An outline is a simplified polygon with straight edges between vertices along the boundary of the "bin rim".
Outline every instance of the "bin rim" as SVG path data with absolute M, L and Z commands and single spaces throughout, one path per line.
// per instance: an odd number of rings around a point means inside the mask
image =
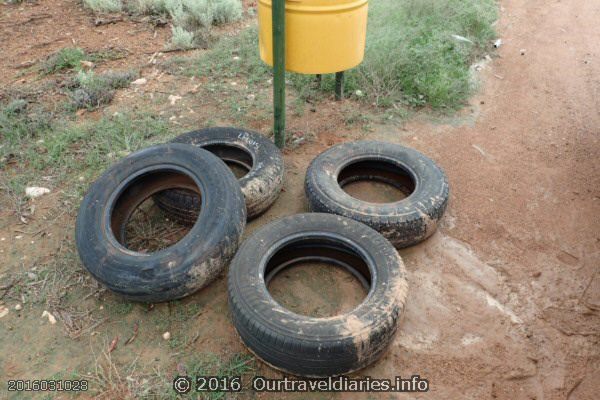
M 305 13 L 322 13 L 346 11 L 361 7 L 367 4 L 368 0 L 321 0 L 285 0 L 285 6 L 286 12 L 291 11 L 297 11 Z M 259 3 L 270 9 L 272 5 L 272 0 L 258 0 Z M 338 4 L 330 4 L 335 2 Z

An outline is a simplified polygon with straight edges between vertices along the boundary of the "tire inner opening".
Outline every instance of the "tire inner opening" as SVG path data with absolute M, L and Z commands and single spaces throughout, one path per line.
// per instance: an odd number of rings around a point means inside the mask
M 412 174 L 407 170 L 401 166 L 394 163 L 383 160 L 363 160 L 350 164 L 342 169 L 338 175 L 338 183 L 343 190 L 351 196 L 359 200 L 374 203 L 393 203 L 404 199 L 414 192 L 416 184 Z
M 286 245 L 273 254 L 267 262 L 264 273 L 266 286 L 272 298 L 282 306 L 295 313 L 317 318 L 324 318 L 342 314 L 352 311 L 367 297 L 372 281 L 368 265 L 358 253 L 347 244 L 331 238 L 303 238 Z
M 147 173 L 140 176 L 131 181 L 123 190 L 114 203 L 111 214 L 110 224 L 113 234 L 119 243 L 130 250 L 142 253 L 153 253 L 169 247 L 181 240 L 191 229 L 192 225 L 182 225 L 171 219 L 157 206 L 151 198 L 154 194 L 171 189 L 181 189 L 192 192 L 198 196 L 201 204 L 202 199 L 199 188 L 192 178 L 180 172 L 171 170 L 162 170 Z
M 212 145 L 203 146 L 202 148 L 212 153 L 224 161 L 232 171 L 236 177 L 239 179 L 245 176 L 253 167 L 253 159 L 250 153 L 239 147 L 222 144 L 210 144 Z

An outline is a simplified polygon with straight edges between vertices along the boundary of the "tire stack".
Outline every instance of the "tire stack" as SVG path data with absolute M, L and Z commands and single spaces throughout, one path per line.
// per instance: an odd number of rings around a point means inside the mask
M 228 294 L 233 323 L 243 342 L 257 356 L 273 367 L 292 374 L 309 377 L 337 376 L 364 368 L 382 355 L 394 336 L 402 315 L 408 289 L 406 269 L 396 249 L 417 244 L 433 234 L 448 202 L 449 189 L 445 174 L 434 162 L 417 151 L 395 144 L 367 141 L 342 144 L 328 149 L 311 162 L 306 174 L 305 189 L 311 213 L 288 216 L 261 227 L 240 246 L 246 220 L 257 217 L 268 209 L 278 197 L 284 182 L 284 165 L 281 153 L 271 142 L 258 133 L 234 128 L 210 128 L 184 134 L 169 143 L 144 149 L 125 158 L 107 170 L 89 189 L 80 207 L 76 225 L 76 242 L 84 267 L 100 282 L 113 291 L 131 300 L 146 302 L 164 302 L 190 295 L 214 281 L 229 263 Z M 368 290 L 367 298 L 351 312 L 328 318 L 315 318 L 297 314 L 283 307 L 270 296 L 267 284 L 281 270 L 305 261 L 320 261 L 348 269 Z M 148 254 L 127 250 L 125 226 L 136 209 L 149 198 L 172 219 L 192 227 L 187 235 L 171 247 Z M 344 191 L 344 186 L 360 180 L 373 180 L 387 183 L 407 194 L 404 200 L 382 204 L 358 200 Z M 242 170 L 238 178 L 232 173 L 236 169 Z

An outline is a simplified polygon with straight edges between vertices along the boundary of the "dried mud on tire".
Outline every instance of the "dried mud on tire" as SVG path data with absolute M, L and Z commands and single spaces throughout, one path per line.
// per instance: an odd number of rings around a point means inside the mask
M 310 213 L 286 217 L 266 225 L 243 243 L 231 264 L 228 277 L 228 293 L 233 322 L 243 342 L 255 354 L 273 367 L 295 375 L 314 377 L 336 376 L 366 367 L 382 355 L 395 334 L 404 306 L 408 287 L 404 265 L 396 250 L 385 238 L 367 226 L 344 217 L 328 214 Z M 366 299 L 353 310 L 345 314 L 326 318 L 316 318 L 297 314 L 281 306 L 268 293 L 268 280 L 281 269 L 313 258 L 346 268 L 353 273 L 361 275 L 370 287 Z
M 214 155 L 204 150 L 180 144 L 168 144 L 148 148 L 135 153 L 116 163 L 91 185 L 80 207 L 76 225 L 76 244 L 83 265 L 99 281 L 111 290 L 131 300 L 147 302 L 162 302 L 184 297 L 208 285 L 221 273 L 236 251 L 245 226 L 246 216 L 244 201 L 238 183 L 231 171 Z M 183 188 L 201 193 L 203 210 L 186 236 L 170 247 L 153 253 L 140 253 L 126 249 L 125 227 L 129 218 L 138 206 L 157 192 L 174 188 Z
M 174 139 L 172 143 L 180 143 L 202 148 L 211 152 L 228 164 L 245 169 L 247 173 L 238 180 L 246 202 L 247 214 L 249 219 L 255 218 L 267 210 L 277 198 L 282 189 L 284 182 L 284 162 L 280 151 L 272 142 L 259 133 L 247 130 L 227 127 L 214 127 L 186 133 Z M 199 199 L 193 192 L 182 190 L 170 190 L 155 195 L 154 199 L 158 206 L 182 223 L 193 223 L 199 210 Z
M 322 153 L 312 161 L 307 171 L 305 182 L 305 189 L 311 211 L 341 215 L 364 223 L 381 233 L 398 248 L 406 247 L 419 243 L 433 234 L 447 206 L 449 195 L 449 186 L 444 172 L 430 159 L 417 151 L 397 144 L 372 141 L 359 141 L 335 146 Z M 359 180 L 372 180 L 385 182 L 408 194 L 407 198 L 391 203 L 374 203 L 362 201 L 351 196 L 343 190 L 344 185 Z

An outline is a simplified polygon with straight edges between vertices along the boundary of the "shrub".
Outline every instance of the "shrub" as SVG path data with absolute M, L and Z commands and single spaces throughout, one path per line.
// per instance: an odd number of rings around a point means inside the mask
M 176 26 L 172 26 L 172 37 L 170 47 L 174 49 L 189 49 L 194 48 L 194 34 L 185 30 L 184 28 Z
M 44 74 L 52 74 L 67 69 L 80 69 L 80 62 L 86 58 L 85 52 L 80 48 L 64 48 L 49 56 L 47 60 L 42 64 L 41 69 Z
M 145 15 L 159 15 L 168 13 L 166 6 L 166 0 L 130 0 L 126 5 L 129 10 L 135 13 Z
M 215 0 L 213 6 L 213 23 L 218 24 L 223 24 L 235 21 L 241 19 L 243 10 L 242 3 L 238 0 Z
M 97 75 L 92 71 L 86 72 L 80 71 L 77 76 L 73 85 L 73 89 L 70 95 L 72 105 L 76 109 L 86 108 L 91 109 L 110 102 L 114 98 L 115 89 L 127 87 L 132 80 L 138 75 L 132 72 L 119 72 L 109 71 L 101 75 Z
M 121 11 L 123 6 L 121 0 L 83 0 L 84 5 L 94 11 L 99 13 L 106 12 L 117 12 Z

